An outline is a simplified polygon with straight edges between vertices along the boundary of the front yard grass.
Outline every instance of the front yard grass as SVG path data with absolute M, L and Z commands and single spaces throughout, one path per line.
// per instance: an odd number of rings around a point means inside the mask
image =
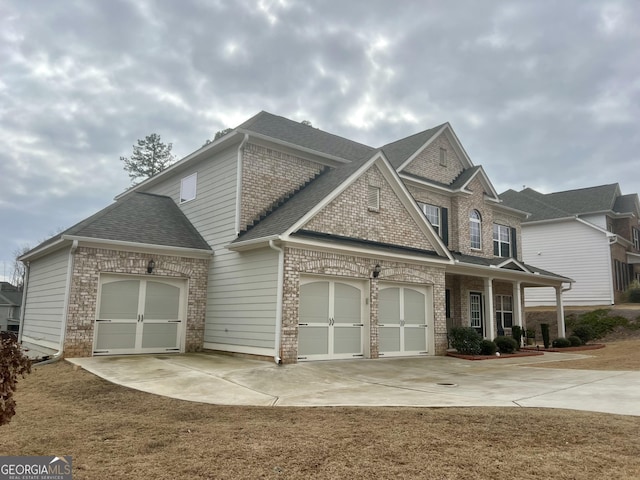
M 503 478 L 526 479 L 582 479 L 601 478 L 634 479 L 640 478 L 640 417 L 563 410 L 508 408 L 300 408 L 227 407 L 187 402 L 148 394 L 112 384 L 64 362 L 34 368 L 33 373 L 19 382 L 16 395 L 17 413 L 10 424 L 0 427 L 0 455 L 73 455 L 74 479 L 132 478 L 141 479 L 281 479 L 394 478 L 471 479 Z M 640 357 L 637 345 L 622 356 Z M 561 362 L 563 369 L 577 362 Z M 613 352 L 617 347 L 601 350 Z
M 545 363 L 530 365 L 535 367 L 546 368 L 573 369 L 598 370 L 640 370 L 640 338 L 605 343 L 605 348 L 594 350 L 588 350 L 581 352 L 567 352 L 570 353 L 581 353 L 590 357 L 576 360 Z

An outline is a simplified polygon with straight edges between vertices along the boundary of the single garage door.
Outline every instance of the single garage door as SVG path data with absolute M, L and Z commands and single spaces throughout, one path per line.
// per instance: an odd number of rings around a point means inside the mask
M 300 289 L 299 312 L 298 347 L 298 360 L 309 360 L 340 359 L 346 358 L 363 357 L 363 332 L 364 328 L 363 319 L 364 289 L 362 284 L 354 281 L 344 280 L 302 279 Z
M 429 330 L 427 322 L 429 302 L 428 290 L 422 287 L 412 286 L 389 285 L 381 284 L 378 297 L 379 308 L 378 312 L 379 340 L 379 355 L 384 356 L 404 356 L 424 354 L 428 354 L 428 334 Z
M 104 274 L 101 278 L 94 337 L 94 355 L 180 352 L 184 333 L 186 280 L 176 279 L 130 277 Z

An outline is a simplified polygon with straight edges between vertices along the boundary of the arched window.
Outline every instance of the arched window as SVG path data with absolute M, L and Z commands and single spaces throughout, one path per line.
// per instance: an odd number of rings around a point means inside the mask
M 482 221 L 480 213 L 476 210 L 472 210 L 470 213 L 470 248 L 481 250 L 481 223 Z

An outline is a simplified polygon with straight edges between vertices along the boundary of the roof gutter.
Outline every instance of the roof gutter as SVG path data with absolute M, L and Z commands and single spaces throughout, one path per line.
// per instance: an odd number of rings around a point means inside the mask
M 23 335 L 23 327 L 24 323 L 26 306 L 27 294 L 30 272 L 30 262 L 23 262 L 25 265 L 25 277 L 23 282 L 23 286 L 21 312 L 19 324 L 18 342 L 21 343 Z
M 277 365 L 281 365 L 282 361 L 280 354 L 283 310 L 283 295 L 284 273 L 284 249 L 276 245 L 273 239 L 269 241 L 269 247 L 277 252 L 278 252 L 278 267 L 277 290 L 276 315 L 275 336 L 275 345 L 274 360 Z
M 211 256 L 215 253 L 211 250 L 207 250 L 194 248 L 140 243 L 125 241 L 105 239 L 68 235 L 63 235 L 62 240 L 69 240 L 103 245 L 108 245 L 138 249 L 141 249 L 146 251 L 153 250 L 164 252 L 169 252 L 195 255 L 205 257 Z
M 236 192 L 236 207 L 235 230 L 236 237 L 238 237 L 240 233 L 242 198 L 242 184 L 243 162 L 243 152 L 245 144 L 249 141 L 249 134 L 245 133 L 243 139 L 239 145 L 237 153 Z

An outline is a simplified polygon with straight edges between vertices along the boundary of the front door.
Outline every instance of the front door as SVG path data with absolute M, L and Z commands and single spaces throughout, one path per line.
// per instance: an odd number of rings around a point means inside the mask
M 101 280 L 101 284 L 94 335 L 94 355 L 115 354 L 180 352 L 183 333 L 186 285 L 184 280 L 161 278 L 157 277 L 151 278 L 112 276 L 105 275 Z
M 470 292 L 470 324 L 472 328 L 476 329 L 480 336 L 484 337 L 484 319 L 483 298 L 481 293 L 475 292 Z
M 385 286 L 381 285 L 378 297 L 379 309 L 378 317 L 379 335 L 379 356 L 394 356 L 427 354 L 427 295 L 424 289 L 414 286 Z
M 346 280 L 326 280 L 311 279 L 301 280 L 300 295 L 298 341 L 298 360 L 315 360 L 363 357 L 363 286 L 358 282 Z

